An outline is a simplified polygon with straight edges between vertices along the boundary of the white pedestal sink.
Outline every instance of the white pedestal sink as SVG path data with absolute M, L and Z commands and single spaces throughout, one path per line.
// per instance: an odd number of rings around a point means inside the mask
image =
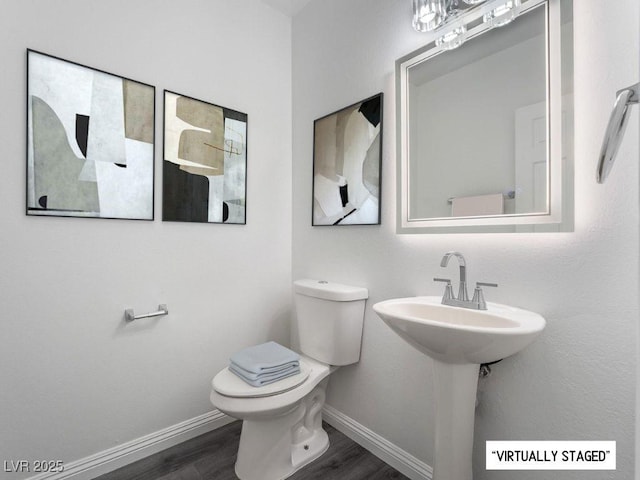
M 517 353 L 531 343 L 544 328 L 546 322 L 542 316 L 525 310 L 487 302 L 488 309 L 483 311 L 442 305 L 440 297 L 427 296 L 393 299 L 377 303 L 372 308 L 396 333 L 410 344 L 433 359 L 436 404 L 434 480 L 472 480 L 472 456 L 475 404 L 479 366 L 483 363 L 489 363 Z

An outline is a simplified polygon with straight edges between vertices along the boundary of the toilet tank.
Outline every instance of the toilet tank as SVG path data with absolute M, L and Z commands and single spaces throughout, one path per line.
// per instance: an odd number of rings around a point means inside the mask
M 368 297 L 368 289 L 319 280 L 305 279 L 294 281 L 294 296 L 300 347 L 301 352 L 326 364 L 340 366 L 358 362 L 360 357 L 365 302 Z

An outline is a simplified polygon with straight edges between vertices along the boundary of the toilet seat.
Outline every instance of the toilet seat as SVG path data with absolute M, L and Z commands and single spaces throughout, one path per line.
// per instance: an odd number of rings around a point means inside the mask
M 230 416 L 241 419 L 256 418 L 266 418 L 284 413 L 292 408 L 306 395 L 322 382 L 336 367 L 332 367 L 300 354 L 300 363 L 309 366 L 309 377 L 296 386 L 278 394 L 260 397 L 233 397 L 221 394 L 212 386 L 210 394 L 210 400 L 217 409 Z M 261 387 L 251 387 L 246 385 L 253 390 Z
M 274 396 L 285 392 L 294 389 L 307 380 L 311 372 L 311 366 L 304 360 L 300 358 L 300 373 L 260 387 L 255 387 L 245 382 L 231 371 L 228 367 L 219 372 L 214 378 L 212 382 L 213 389 L 218 393 L 227 397 L 240 398 L 256 398 Z

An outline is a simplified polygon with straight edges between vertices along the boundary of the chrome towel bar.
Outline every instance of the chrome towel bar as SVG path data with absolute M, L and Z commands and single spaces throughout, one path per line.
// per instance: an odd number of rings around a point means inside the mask
M 609 120 L 599 157 L 597 169 L 597 182 L 601 184 L 605 181 L 614 163 L 616 154 L 622 142 L 623 137 L 629 118 L 629 107 L 640 102 L 640 82 L 630 87 L 621 90 L 617 92 L 614 107 Z
M 133 309 L 129 309 L 125 310 L 125 320 L 129 322 L 140 319 L 147 318 L 162 316 L 168 315 L 168 309 L 166 304 L 159 304 L 158 311 L 145 314 L 138 315 L 136 316 Z

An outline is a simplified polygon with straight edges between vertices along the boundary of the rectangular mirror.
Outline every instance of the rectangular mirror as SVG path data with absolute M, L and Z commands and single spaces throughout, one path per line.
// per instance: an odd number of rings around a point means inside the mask
M 526 0 L 521 3 L 517 17 L 507 25 L 494 28 L 484 15 L 503 4 L 504 0 L 484 3 L 457 16 L 432 34 L 437 39 L 463 24 L 467 31 L 466 41 L 456 49 L 446 50 L 436 40 L 396 62 L 398 104 L 398 233 L 489 232 L 558 231 L 572 230 L 573 194 L 573 103 L 572 5 L 570 0 Z

